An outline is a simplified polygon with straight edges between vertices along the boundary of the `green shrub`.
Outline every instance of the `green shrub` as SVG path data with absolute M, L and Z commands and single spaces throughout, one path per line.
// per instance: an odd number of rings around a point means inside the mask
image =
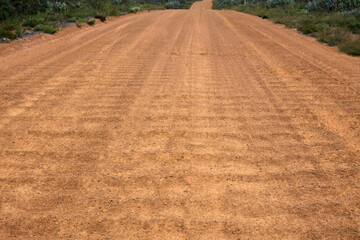
M 86 22 L 91 26 L 95 25 L 96 21 L 95 19 L 91 19 Z
M 0 0 L 0 21 L 2 20 L 6 20 L 9 16 L 14 15 L 15 10 L 14 8 L 9 1 Z
M 65 20 L 68 22 L 75 22 L 76 23 L 77 22 L 77 18 L 75 17 L 65 17 Z
M 66 3 L 64 2 L 58 1 L 52 2 L 48 1 L 48 7 L 47 11 L 51 14 L 64 12 L 66 11 L 68 7 Z
M 360 56 L 360 40 L 359 38 L 355 40 L 351 40 L 349 41 L 343 42 L 339 45 L 339 49 L 344 52 L 350 55 L 353 55 Z
M 301 14 L 308 15 L 309 13 L 310 12 L 306 9 L 301 9 L 300 12 Z
M 138 13 L 136 12 L 140 11 L 140 7 L 132 7 L 130 10 L 131 13 Z
M 45 19 L 41 17 L 37 16 L 30 16 L 26 17 L 23 21 L 22 25 L 25 26 L 31 27 L 33 28 L 37 25 L 44 22 Z
M 322 10 L 331 11 L 346 10 L 350 10 L 355 9 L 360 7 L 360 0 L 312 0 L 306 4 L 306 9 L 309 11 L 315 11 Z
M 355 19 L 354 21 L 351 21 L 349 25 L 348 24 L 348 28 L 352 31 L 351 32 L 355 34 L 360 34 L 360 20 Z
M 12 39 L 16 39 L 17 37 L 17 35 L 13 32 L 1 29 L 0 30 L 0 37 L 3 38 Z
M 19 38 L 20 37 L 23 35 L 24 31 L 24 30 L 21 26 L 20 24 L 16 25 L 15 26 L 16 34 Z
M 181 7 L 181 6 L 180 2 L 175 0 L 172 0 L 170 1 L 165 4 L 165 8 L 170 9 L 180 9 Z
M 45 33 L 51 34 L 55 34 L 58 30 L 57 26 L 51 25 L 40 24 L 38 25 L 33 29 L 36 31 L 41 31 Z
M 85 18 L 78 18 L 77 21 L 80 22 L 87 22 L 87 19 Z
M 333 46 L 338 45 L 349 40 L 350 37 L 348 31 L 347 33 L 344 29 L 338 28 L 330 28 L 332 29 L 327 29 L 320 31 L 315 35 L 317 39 L 321 42 L 327 43 L 329 46 Z
M 7 22 L 3 23 L 0 27 L 0 29 L 1 29 L 5 31 L 11 31 L 15 30 L 15 26 L 14 24 L 9 22 Z
M 109 11 L 109 16 L 117 16 L 121 14 L 121 13 L 118 8 L 114 8 Z
M 19 24 L 15 22 L 11 23 L 12 22 L 4 22 L 4 23 L 0 25 L 0 37 L 2 38 L 15 39 L 23 34 L 23 30 L 20 24 Z
M 297 28 L 298 31 L 316 37 L 318 41 L 326 43 L 331 46 L 338 46 L 340 50 L 352 55 L 359 55 L 360 40 L 350 40 L 357 37 L 350 34 L 360 34 L 360 8 L 341 12 L 312 11 L 304 9 L 305 3 L 290 4 L 284 0 L 268 0 L 266 5 L 264 2 L 254 2 L 258 0 L 247 0 L 247 4 L 243 4 L 243 0 L 214 0 L 214 8 L 223 7 L 229 8 L 234 10 L 256 15 L 262 18 L 270 18 L 273 22 L 283 24 L 288 27 L 293 28 Z
M 102 15 L 95 15 L 95 18 L 100 20 L 101 22 L 105 22 L 106 21 L 106 17 Z
M 296 29 L 299 31 L 305 34 L 310 34 L 318 31 L 319 30 L 318 26 L 313 24 L 309 24 L 309 25 L 300 26 Z
M 271 8 L 273 8 L 278 6 L 293 5 L 295 4 L 294 0 L 267 0 L 266 3 L 266 7 Z

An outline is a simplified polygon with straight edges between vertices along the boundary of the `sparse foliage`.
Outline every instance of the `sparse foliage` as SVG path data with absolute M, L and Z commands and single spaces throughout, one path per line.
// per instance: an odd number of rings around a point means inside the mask
M 91 19 L 86 22 L 91 26 L 95 25 L 96 21 L 95 19 Z
M 123 15 L 130 12 L 136 12 L 142 10 L 146 10 L 172 8 L 189 8 L 193 2 L 198 0 L 0 0 L 0 38 L 9 39 L 14 39 L 22 35 L 25 30 L 30 31 L 35 30 L 53 34 L 58 31 L 58 26 L 67 26 L 67 22 L 72 22 L 77 23 L 82 22 L 86 22 L 89 17 L 100 19 L 100 21 L 105 22 L 107 16 L 112 16 Z M 95 24 L 92 20 L 88 24 Z
M 307 2 L 296 0 L 219 0 L 215 0 L 214 4 L 214 8 L 228 8 L 256 15 L 262 18 L 268 18 L 272 20 L 276 23 L 280 23 L 292 28 L 296 28 L 300 32 L 316 37 L 318 41 L 323 42 L 331 46 L 336 46 L 342 51 L 352 55 L 360 55 L 360 0 L 315 0 Z
M 58 30 L 57 26 L 51 25 L 40 24 L 38 25 L 33 29 L 36 31 L 41 31 L 45 33 L 52 34 L 56 33 Z

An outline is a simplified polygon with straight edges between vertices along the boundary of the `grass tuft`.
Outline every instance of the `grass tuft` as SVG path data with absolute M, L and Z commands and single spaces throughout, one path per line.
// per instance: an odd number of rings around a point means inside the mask
M 319 30 L 318 26 L 313 24 L 308 24 L 310 25 L 301 25 L 296 29 L 299 31 L 305 34 L 309 34 L 314 33 L 319 31 Z
M 24 26 L 33 28 L 39 24 L 43 23 L 45 20 L 44 18 L 37 16 L 29 16 L 27 17 L 23 20 L 23 21 L 22 25 Z
M 87 24 L 91 26 L 95 25 L 96 21 L 95 19 L 91 19 L 87 21 Z
M 33 29 L 36 31 L 41 31 L 45 33 L 52 34 L 56 34 L 54 33 L 58 32 L 58 28 L 56 26 L 52 25 L 38 24 L 40 25 L 38 25 Z
M 359 38 L 355 40 L 346 41 L 348 42 L 343 42 L 339 45 L 339 49 L 344 52 L 350 55 L 359 56 L 360 56 L 360 38 Z

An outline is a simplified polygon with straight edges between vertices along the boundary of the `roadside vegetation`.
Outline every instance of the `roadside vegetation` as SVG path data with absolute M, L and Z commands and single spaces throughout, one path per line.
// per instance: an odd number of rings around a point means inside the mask
M 265 19 L 270 19 L 276 23 L 283 24 L 291 28 L 295 28 L 301 33 L 315 37 L 318 41 L 323 42 L 331 46 L 337 46 L 339 50 L 351 55 L 360 55 L 360 0 L 320 0 L 304 1 L 282 0 L 215 0 L 213 6 L 216 9 L 231 9 L 255 15 Z
M 57 32 L 59 28 L 74 24 L 81 28 L 83 22 L 92 25 L 96 24 L 94 19 L 99 19 L 104 23 L 107 16 L 118 16 L 145 10 L 152 10 L 175 9 L 189 8 L 195 0 L 0 0 L 0 41 L 9 41 L 37 31 L 53 34 Z

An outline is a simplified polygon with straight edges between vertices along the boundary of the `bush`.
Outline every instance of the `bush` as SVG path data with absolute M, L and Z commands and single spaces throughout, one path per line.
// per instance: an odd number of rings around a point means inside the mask
M 300 26 L 298 27 L 297 30 L 305 34 L 308 34 L 316 32 L 319 30 L 318 26 L 313 24 L 308 24 L 310 25 Z
M 105 22 L 106 21 L 106 17 L 102 15 L 95 15 L 95 18 L 100 20 L 101 22 Z
M 77 22 L 81 22 L 79 23 L 83 22 L 87 22 L 87 19 L 85 18 L 79 18 L 78 17 Z
M 165 8 L 170 9 L 177 9 L 181 8 L 179 1 L 175 1 L 177 0 L 173 1 L 170 1 L 165 4 Z
M 113 8 L 109 11 L 109 15 L 112 16 L 116 16 L 120 15 L 120 12 L 118 8 Z
M 308 11 L 327 10 L 325 11 L 344 10 L 350 10 L 355 9 L 360 7 L 360 0 L 314 0 L 307 3 L 306 8 Z
M 11 5 L 9 1 L 1 0 L 0 1 L 0 21 L 2 20 L 6 20 L 9 16 L 13 15 L 15 10 L 13 6 Z
M 3 38 L 11 39 L 15 39 L 23 34 L 23 30 L 20 24 L 19 24 L 15 22 L 11 23 L 10 22 L 6 22 L 1 25 L 0 26 L 0 37 Z
M 293 5 L 295 4 L 294 0 L 267 0 L 266 3 L 266 7 L 271 8 L 273 8 L 278 6 Z
M 67 4 L 64 2 L 58 1 L 54 1 L 56 2 L 48 2 L 48 9 L 47 11 L 52 14 L 55 13 L 59 13 L 63 12 L 67 10 Z
M 45 19 L 41 17 L 35 16 L 30 16 L 26 17 L 23 21 L 22 25 L 25 26 L 32 27 L 32 28 L 39 24 L 44 22 Z
M 88 25 L 92 26 L 95 25 L 96 21 L 95 19 L 91 19 L 87 21 Z
M 309 11 L 305 9 L 301 9 L 300 12 L 301 14 L 308 15 L 309 13 Z
M 350 22 L 350 25 L 349 23 L 348 27 L 351 31 L 352 33 L 356 34 L 360 34 L 360 20 L 356 20 L 358 19 L 355 20 Z
M 226 6 L 228 8 L 256 15 L 262 18 L 268 18 L 276 23 L 280 23 L 291 28 L 297 28 L 298 31 L 316 37 L 318 41 L 326 43 L 331 46 L 338 46 L 340 51 L 342 51 L 352 55 L 359 55 L 360 41 L 358 36 L 354 36 L 350 34 L 360 34 L 360 9 L 353 9 L 350 11 L 337 12 L 315 11 L 310 11 L 304 8 L 305 4 L 298 4 L 286 3 L 286 0 L 268 0 L 265 5 L 264 2 L 258 2 L 254 4 L 242 4 L 241 0 L 237 0 L 237 6 Z M 214 0 L 215 5 L 214 8 L 221 6 L 231 5 L 233 0 Z M 258 0 L 248 0 L 253 2 Z M 357 40 L 351 40 L 355 38 Z
M 135 7 L 131 8 L 131 10 L 132 13 L 138 13 L 136 12 L 140 11 L 140 7 Z
M 77 22 L 77 18 L 75 17 L 73 17 L 65 16 L 65 20 L 68 22 L 75 22 L 76 23 Z
M 12 32 L 13 31 L 8 31 L 0 28 L 0 37 L 3 38 L 12 39 L 16 39 L 17 37 L 16 33 Z
M 360 39 L 358 38 L 359 39 L 347 41 L 340 44 L 339 47 L 340 50 L 350 55 L 353 55 L 360 56 Z
M 345 29 L 338 28 L 334 28 L 332 29 L 327 29 L 320 31 L 316 34 L 316 38 L 321 42 L 327 43 L 329 46 L 333 46 L 338 45 L 344 42 L 347 42 L 350 38 L 349 33 L 344 30 Z
M 13 14 L 20 15 L 28 15 L 35 14 L 40 11 L 40 4 L 39 0 L 1 0 L 7 2 L 9 2 L 10 3 L 12 8 L 13 8 Z
M 13 24 L 9 22 L 6 22 L 0 26 L 0 30 L 1 29 L 5 31 L 11 31 L 15 30 L 15 28 L 14 24 Z
M 58 28 L 57 27 L 53 25 L 48 25 L 41 24 L 37 25 L 34 29 L 36 31 L 41 31 L 45 33 L 51 34 L 55 34 L 58 30 Z
M 16 34 L 19 38 L 20 37 L 23 35 L 24 31 L 24 30 L 21 26 L 20 24 L 16 25 L 15 26 Z

